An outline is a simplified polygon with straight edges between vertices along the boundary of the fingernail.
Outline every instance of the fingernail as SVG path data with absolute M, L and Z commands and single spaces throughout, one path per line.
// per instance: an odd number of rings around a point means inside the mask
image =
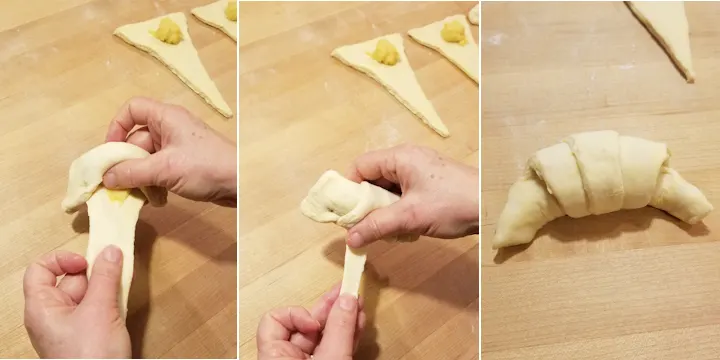
M 113 245 L 108 245 L 103 252 L 103 256 L 105 260 L 115 263 L 119 262 L 122 255 L 121 251 L 118 247 Z
M 343 310 L 350 312 L 355 310 L 357 305 L 357 301 L 353 296 L 346 294 L 340 296 L 338 300 L 340 308 Z
M 362 246 L 362 239 L 360 235 L 356 231 L 349 236 L 348 243 L 351 247 L 358 247 Z
M 112 173 L 108 172 L 109 173 L 106 173 L 103 180 L 103 184 L 108 188 L 113 188 L 117 186 L 117 182 L 116 175 Z

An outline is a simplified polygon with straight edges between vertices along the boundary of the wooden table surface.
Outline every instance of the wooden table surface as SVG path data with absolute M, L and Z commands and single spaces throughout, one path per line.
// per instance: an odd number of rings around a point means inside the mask
M 240 245 L 240 354 L 243 359 L 256 359 L 255 334 L 261 315 L 275 307 L 298 305 L 309 307 L 342 278 L 345 231 L 332 224 L 318 224 L 300 214 L 299 203 L 326 169 L 347 170 L 354 158 L 366 151 L 408 143 L 428 146 L 468 164 L 478 164 L 478 85 L 436 53 L 404 37 L 406 51 L 419 82 L 452 133 L 445 140 L 426 127 L 373 80 L 329 57 L 334 48 L 421 26 L 453 14 L 466 13 L 475 3 L 240 3 L 240 11 L 240 141 L 241 232 Z M 423 238 L 413 244 L 375 243 L 370 248 L 366 308 L 372 323 L 365 335 L 357 359 L 478 359 L 479 258 L 478 236 L 449 241 Z
M 58 249 L 67 249 L 84 255 L 87 243 L 88 220 L 86 213 L 67 215 L 59 208 L 67 185 L 67 173 L 72 160 L 103 141 L 109 121 L 128 98 L 140 94 L 183 105 L 232 140 L 236 140 L 236 121 L 226 120 L 209 107 L 166 68 L 148 55 L 134 49 L 111 34 L 116 27 L 176 11 L 185 11 L 190 18 L 189 9 L 207 1 L 110 1 L 88 0 L 36 1 L 11 0 L 3 2 L 0 16 L 0 160 L 0 270 L 0 358 L 37 357 L 24 330 L 22 279 L 26 266 L 41 254 Z M 189 202 L 173 195 L 165 208 L 144 208 L 138 225 L 135 274 L 130 296 L 128 325 L 137 357 L 236 357 L 236 211 L 206 204 Z M 227 36 L 192 19 L 188 19 L 191 35 L 205 65 L 231 107 L 236 105 L 236 44 Z
M 718 83 L 720 79 L 720 37 L 716 31 L 720 8 L 716 3 L 686 3 L 686 9 L 691 31 L 691 43 L 697 78 L 696 85 L 687 85 L 670 60 L 623 3 L 589 2 L 581 3 L 488 3 L 482 7 L 482 288 L 482 359 L 717 359 L 720 349 L 720 306 L 720 242 L 714 241 L 720 226 L 720 143 L 716 134 L 720 131 L 720 109 Z M 560 218 L 546 226 L 532 244 L 498 252 L 491 250 L 491 240 L 510 185 L 519 176 L 527 158 L 537 149 L 554 144 L 572 133 L 610 128 L 624 134 L 667 143 L 672 152 L 671 165 L 704 193 L 717 209 L 704 220 L 704 225 L 688 226 L 656 209 L 647 208 L 579 219 Z

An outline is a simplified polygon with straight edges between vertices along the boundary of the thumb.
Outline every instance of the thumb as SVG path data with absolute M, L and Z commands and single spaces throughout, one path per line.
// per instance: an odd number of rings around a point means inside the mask
M 103 182 L 104 186 L 110 189 L 128 189 L 151 186 L 164 186 L 162 179 L 163 169 L 167 168 L 164 164 L 163 157 L 159 152 L 143 159 L 135 159 L 124 161 L 114 166 L 107 171 L 103 178 Z
M 117 246 L 109 245 L 97 257 L 92 269 L 90 278 L 88 282 L 88 289 L 82 302 L 92 304 L 96 306 L 106 307 L 118 309 L 118 294 L 120 287 L 122 268 L 122 260 L 123 256 L 122 252 Z
M 317 357 L 322 356 L 323 359 L 338 359 L 351 358 L 355 343 L 356 324 L 359 316 L 358 306 L 358 300 L 351 295 L 342 294 L 333 305 L 328 316 L 321 341 L 314 353 Z
M 371 212 L 359 222 L 348 230 L 348 245 L 354 248 L 361 247 L 375 241 L 397 235 L 403 235 L 412 232 L 417 224 L 413 224 L 414 211 L 410 202 L 405 199 L 402 199 L 386 207 L 377 209 Z

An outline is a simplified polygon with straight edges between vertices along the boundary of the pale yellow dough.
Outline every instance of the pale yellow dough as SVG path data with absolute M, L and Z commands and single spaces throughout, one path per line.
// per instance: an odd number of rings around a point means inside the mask
M 689 29 L 683 1 L 627 1 L 628 7 L 661 45 L 675 64 L 682 72 L 688 83 L 694 83 L 695 79 L 695 73 L 693 67 L 690 44 Z
M 191 12 L 195 17 L 204 23 L 219 29 L 222 31 L 237 43 L 238 24 L 236 21 L 232 21 L 227 18 L 225 14 L 226 7 L 228 6 L 228 0 L 220 0 L 209 4 L 192 9 Z
M 359 222 L 373 210 L 387 206 L 399 200 L 398 196 L 384 189 L 371 184 L 367 182 L 357 183 L 347 179 L 335 171 L 329 170 L 324 173 L 309 191 L 307 197 L 302 200 L 300 208 L 304 215 L 317 222 L 332 222 L 347 229 Z M 366 249 L 352 249 L 346 245 L 345 263 L 343 279 L 340 294 L 350 294 L 357 297 L 361 283 L 366 257 Z M 398 239 L 404 241 L 408 239 Z
M 528 243 L 532 241 L 537 231 L 548 222 L 565 215 L 575 218 L 583 217 L 591 214 L 599 215 L 624 209 L 637 209 L 648 205 L 660 209 L 685 222 L 693 224 L 702 220 L 714 209 L 700 190 L 683 179 L 676 171 L 669 167 L 670 154 L 665 144 L 628 136 L 621 136 L 614 131 L 595 131 L 571 135 L 558 144 L 539 150 L 529 159 L 526 172 L 509 190 L 507 202 L 499 218 L 492 248 L 498 248 Z
M 207 72 L 201 61 L 198 53 L 193 44 L 188 31 L 187 19 L 183 13 L 172 13 L 146 21 L 122 26 L 116 29 L 114 34 L 133 46 L 145 51 L 162 62 L 186 84 L 210 105 L 224 116 L 230 118 L 233 113 Z M 161 20 L 167 16 L 179 26 L 183 34 L 183 41 L 175 45 L 165 43 L 155 38 L 149 31 L 158 28 Z
M 479 4 L 477 4 L 470 10 L 468 14 L 468 21 L 474 25 L 479 25 Z
M 123 142 L 111 142 L 97 146 L 74 160 L 70 167 L 66 194 L 61 207 L 68 213 L 76 212 L 82 204 L 87 203 L 89 222 L 89 237 L 86 258 L 88 263 L 87 274 L 88 278 L 92 277 L 93 266 L 98 255 L 109 245 L 116 245 L 123 252 L 123 263 L 120 288 L 118 295 L 118 304 L 122 318 L 126 319 L 129 294 L 134 268 L 134 253 L 135 229 L 140 211 L 147 199 L 155 206 L 162 206 L 166 204 L 167 193 L 165 189 L 153 187 L 143 188 L 142 192 L 136 189 L 107 191 L 101 184 L 103 174 L 114 165 L 127 160 L 141 159 L 150 155 L 147 151 L 134 145 Z
M 405 52 L 402 37 L 398 34 L 391 34 L 360 43 L 340 47 L 333 50 L 331 55 L 347 65 L 371 77 L 387 89 L 392 95 L 439 135 L 445 137 L 449 136 L 449 131 L 424 93 L 411 67 Z M 400 56 L 399 62 L 391 66 L 379 63 L 370 56 L 376 48 L 377 42 L 382 39 L 386 39 L 396 48 Z
M 438 52 L 463 71 L 468 76 L 477 83 L 479 80 L 479 49 L 470 31 L 470 27 L 464 15 L 455 15 L 419 28 L 413 29 L 408 31 L 409 36 L 417 42 Z M 445 41 L 441 36 L 441 32 L 445 24 L 456 21 L 463 25 L 465 32 L 465 39 L 467 43 L 463 45 Z

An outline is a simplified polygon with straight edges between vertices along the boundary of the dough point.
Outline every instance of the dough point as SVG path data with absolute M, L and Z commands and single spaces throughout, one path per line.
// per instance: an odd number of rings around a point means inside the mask
M 596 131 L 571 135 L 561 143 L 537 151 L 528 161 L 526 173 L 510 188 L 506 204 L 499 218 L 492 248 L 497 248 L 528 243 L 532 241 L 537 231 L 547 223 L 566 214 L 574 218 L 617 211 L 623 209 L 635 209 L 650 205 L 663 211 L 691 225 L 703 220 L 714 208 L 699 189 L 682 178 L 676 171 L 669 167 L 670 154 L 665 144 L 628 136 L 619 136 L 615 131 Z

